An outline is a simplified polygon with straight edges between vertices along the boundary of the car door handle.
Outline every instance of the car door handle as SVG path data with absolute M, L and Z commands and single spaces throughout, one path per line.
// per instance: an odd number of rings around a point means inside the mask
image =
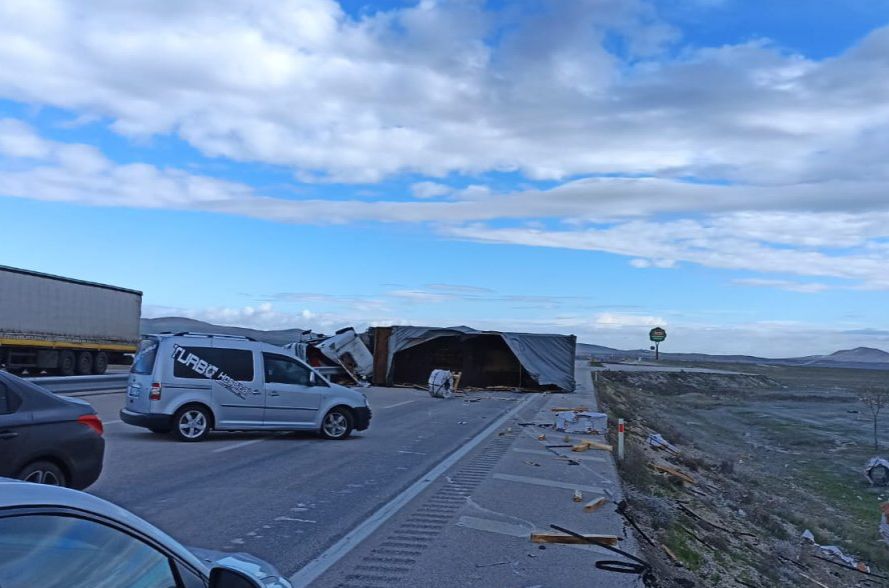
M 270 396 L 278 396 L 280 395 L 279 392 L 275 391 L 269 391 L 268 394 Z
M 0 432 L 0 440 L 7 440 L 12 439 L 18 436 L 18 432 L 8 431 L 4 431 Z

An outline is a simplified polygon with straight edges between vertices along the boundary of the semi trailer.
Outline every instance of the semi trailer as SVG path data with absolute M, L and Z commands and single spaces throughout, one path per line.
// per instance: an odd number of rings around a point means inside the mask
M 0 366 L 13 373 L 20 373 L 26 370 L 33 374 L 45 371 L 61 375 L 103 374 L 109 364 L 127 363 L 138 347 L 142 292 L 135 290 L 0 265 Z

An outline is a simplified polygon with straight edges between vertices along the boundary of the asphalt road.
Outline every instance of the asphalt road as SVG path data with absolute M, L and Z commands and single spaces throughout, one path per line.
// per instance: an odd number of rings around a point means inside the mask
M 303 433 L 273 434 L 220 433 L 199 444 L 181 443 L 120 422 L 118 412 L 124 401 L 124 393 L 79 395 L 93 405 L 105 423 L 106 453 L 103 475 L 88 491 L 127 508 L 188 545 L 228 551 L 245 551 L 275 564 L 284 575 L 290 575 L 331 545 L 517 403 L 521 395 L 499 394 L 475 394 L 483 400 L 466 404 L 462 399 L 436 400 L 419 390 L 372 388 L 366 390 L 374 415 L 370 428 L 344 441 L 328 441 Z

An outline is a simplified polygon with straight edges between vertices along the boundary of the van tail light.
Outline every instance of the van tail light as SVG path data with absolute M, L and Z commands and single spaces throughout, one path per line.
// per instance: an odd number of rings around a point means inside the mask
M 104 428 L 102 423 L 98 415 L 94 414 L 88 415 L 83 415 L 77 418 L 78 422 L 83 424 L 94 430 L 98 435 L 102 436 L 104 432 Z
M 162 388 L 160 383 L 152 383 L 150 390 L 149 399 L 152 400 L 161 400 L 161 394 Z

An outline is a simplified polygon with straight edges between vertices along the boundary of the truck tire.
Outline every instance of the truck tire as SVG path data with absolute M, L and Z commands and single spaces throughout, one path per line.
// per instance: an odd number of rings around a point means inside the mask
M 93 365 L 93 356 L 91 352 L 87 351 L 83 351 L 78 354 L 77 361 L 77 373 L 81 375 L 88 375 L 92 373 Z
M 105 373 L 107 369 L 108 363 L 108 357 L 106 353 L 102 351 L 98 351 L 95 355 L 93 363 L 93 373 L 97 375 L 101 375 Z
M 58 365 L 57 369 L 60 375 L 67 376 L 75 375 L 76 359 L 74 352 L 69 350 L 64 350 L 59 353 Z

